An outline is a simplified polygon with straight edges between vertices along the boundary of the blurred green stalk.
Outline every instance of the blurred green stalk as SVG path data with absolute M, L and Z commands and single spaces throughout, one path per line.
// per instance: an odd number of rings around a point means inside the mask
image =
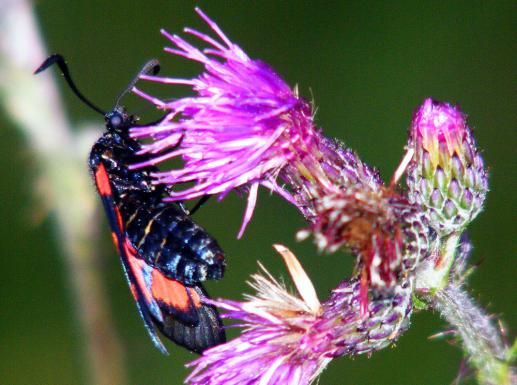
M 437 292 L 434 298 L 434 307 L 440 312 L 442 316 L 457 332 L 461 340 L 464 352 L 470 363 L 476 369 L 476 375 L 480 384 L 489 385 L 512 385 L 512 371 L 508 354 L 509 350 L 501 339 L 499 332 L 493 325 L 491 317 L 484 312 L 470 297 L 462 287 L 453 283 Z
M 55 218 L 57 234 L 62 247 L 72 294 L 71 299 L 74 304 L 84 337 L 84 343 L 89 365 L 91 383 L 113 385 L 126 383 L 122 350 L 117 337 L 97 264 L 98 257 L 96 252 L 98 241 L 95 216 L 97 204 L 87 169 L 86 161 L 89 148 L 94 140 L 93 132 L 76 134 L 70 130 L 56 87 L 49 72 L 34 77 L 33 72 L 47 55 L 37 25 L 31 4 L 25 0 L 3 0 L 0 5 L 0 99 L 8 115 L 24 135 L 37 160 L 37 171 L 40 184 L 31 187 L 41 193 L 41 201 Z
M 517 382 L 515 368 L 511 366 L 515 353 L 506 343 L 503 331 L 495 325 L 493 317 L 486 313 L 484 309 L 471 298 L 464 284 L 472 270 L 468 268 L 468 260 L 472 247 L 467 238 L 462 239 L 460 232 L 454 232 L 436 242 L 436 254 L 441 256 L 441 262 L 437 265 L 435 259 L 431 258 L 424 262 L 417 271 L 416 286 L 424 294 L 422 298 L 431 308 L 437 310 L 454 332 L 460 344 L 466 359 L 475 372 L 479 384 L 486 385 L 513 385 Z

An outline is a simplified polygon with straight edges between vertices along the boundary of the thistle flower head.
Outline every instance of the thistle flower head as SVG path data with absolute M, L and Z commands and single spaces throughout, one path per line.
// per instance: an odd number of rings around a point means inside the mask
M 420 205 L 426 210 L 429 224 L 442 236 L 464 229 L 477 215 L 481 211 L 488 187 L 488 180 L 482 157 L 477 149 L 471 132 L 466 123 L 466 118 L 458 108 L 446 103 L 437 102 L 429 98 L 425 100 L 422 106 L 415 112 L 410 133 L 409 148 L 414 150 L 415 156 L 408 169 L 408 177 L 407 181 L 411 200 Z
M 284 258 L 301 296 L 292 295 L 262 267 L 264 273 L 252 276 L 251 286 L 258 294 L 246 296 L 247 302 L 219 301 L 214 303 L 226 311 L 225 318 L 240 319 L 245 330 L 238 338 L 210 349 L 188 366 L 196 366 L 186 382 L 194 385 L 245 384 L 269 385 L 278 384 L 310 384 L 331 360 L 317 348 L 323 341 L 314 340 L 311 336 L 314 332 L 313 327 L 322 309 L 311 282 L 294 256 L 282 246 L 276 246 Z
M 251 284 L 258 294 L 247 296 L 245 302 L 217 300 L 216 305 L 226 310 L 225 317 L 243 320 L 239 326 L 244 327 L 244 331 L 238 338 L 205 351 L 203 356 L 188 365 L 195 367 L 187 382 L 193 385 L 235 385 L 239 384 L 260 385 L 282 384 L 287 385 L 308 385 L 320 374 L 333 357 L 360 354 L 383 348 L 392 343 L 408 328 L 411 311 L 411 288 L 409 284 L 402 285 L 388 295 L 373 296 L 365 316 L 359 314 L 360 283 L 356 280 L 344 282 L 333 291 L 329 301 L 320 304 L 312 284 L 294 255 L 284 247 L 277 245 L 277 250 L 282 254 L 299 292 L 299 296 L 292 295 L 268 273 L 255 275 Z
M 257 188 L 260 183 L 288 199 L 292 199 L 276 182 L 277 173 L 295 156 L 293 149 L 310 147 L 314 133 L 311 107 L 266 64 L 258 60 L 251 60 L 242 49 L 230 41 L 215 23 L 200 10 L 195 10 L 218 36 L 219 41 L 198 31 L 186 28 L 185 32 L 208 44 L 208 48 L 201 50 L 190 44 L 181 37 L 161 31 L 176 47 L 164 49 L 169 53 L 202 63 L 205 71 L 192 80 L 142 75 L 142 79 L 166 84 L 185 85 L 190 86 L 196 95 L 171 101 L 160 100 L 134 88 L 134 92 L 167 111 L 166 117 L 156 125 L 132 128 L 132 136 L 139 138 L 153 138 L 151 143 L 143 145 L 143 152 L 151 154 L 151 160 L 137 165 L 156 164 L 169 158 L 182 157 L 185 163 L 182 169 L 154 173 L 155 182 L 173 185 L 186 182 L 194 182 L 193 186 L 180 191 L 171 192 L 169 200 L 186 200 L 206 195 L 217 194 L 221 197 L 233 189 L 241 187 L 250 190 L 247 210 L 240 234 L 251 217 L 257 196 Z

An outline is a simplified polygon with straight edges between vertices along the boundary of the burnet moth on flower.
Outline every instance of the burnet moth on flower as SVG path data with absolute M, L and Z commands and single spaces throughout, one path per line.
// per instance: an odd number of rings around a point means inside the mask
M 99 108 L 80 93 L 72 80 L 64 58 L 56 53 L 46 59 L 34 73 L 39 73 L 56 63 L 73 92 L 87 105 L 104 116 L 106 123 L 106 130 L 93 146 L 89 158 L 89 166 L 104 207 L 111 229 L 113 240 L 119 254 L 127 280 L 146 328 L 154 344 L 162 353 L 167 354 L 167 350 L 158 336 L 156 329 L 176 343 L 194 352 L 201 353 L 206 349 L 225 341 L 225 335 L 218 312 L 214 307 L 203 302 L 207 294 L 200 282 L 209 279 L 219 279 L 223 277 L 225 264 L 224 254 L 214 238 L 192 220 L 190 214 L 198 208 L 199 204 L 190 212 L 180 203 L 163 202 L 163 197 L 169 194 L 168 187 L 152 184 L 150 174 L 159 171 L 153 166 L 131 170 L 129 165 L 145 160 L 145 156 L 136 155 L 141 149 L 141 145 L 129 136 L 129 128 L 137 126 L 137 117 L 126 112 L 125 108 L 119 105 L 120 100 L 135 84 L 142 74 L 151 73 L 156 74 L 159 70 L 159 63 L 155 60 L 148 62 L 118 99 L 113 110 L 106 112 Z

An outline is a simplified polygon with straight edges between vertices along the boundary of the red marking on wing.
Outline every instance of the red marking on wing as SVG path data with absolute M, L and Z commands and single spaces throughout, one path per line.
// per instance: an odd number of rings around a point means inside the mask
M 147 265 L 143 260 L 137 257 L 136 252 L 132 245 L 130 244 L 129 239 L 126 238 L 123 246 L 127 256 L 129 265 L 132 271 L 136 281 L 136 283 L 141 290 L 145 300 L 148 304 L 153 302 L 153 298 L 150 289 L 146 284 L 145 279 L 142 274 L 142 273 Z
M 180 282 L 166 277 L 163 273 L 156 269 L 152 270 L 152 294 L 155 299 L 162 302 L 175 309 L 185 312 L 189 311 L 191 304 L 189 296 L 187 292 L 187 288 Z
M 119 245 L 118 236 L 113 230 L 111 233 L 113 241 L 115 245 L 118 251 Z
M 100 163 L 97 168 L 95 172 L 95 178 L 97 187 L 99 191 L 100 195 L 105 196 L 111 195 L 112 191 L 108 175 L 105 167 L 103 163 Z
M 115 212 L 117 221 L 117 223 L 120 229 L 123 229 L 124 227 L 123 221 L 122 218 L 120 211 L 118 207 L 114 207 Z M 134 254 L 136 254 L 136 251 L 134 251 Z M 131 244 L 130 246 L 132 247 Z
M 125 238 L 124 248 L 128 254 L 136 258 L 138 258 L 137 255 L 138 252 L 137 251 L 133 246 L 129 240 L 130 239 Z

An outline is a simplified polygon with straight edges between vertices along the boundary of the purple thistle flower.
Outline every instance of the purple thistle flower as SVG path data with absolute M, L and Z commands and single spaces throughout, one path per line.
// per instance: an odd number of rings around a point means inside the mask
M 168 102 L 157 99 L 135 88 L 134 92 L 168 112 L 165 119 L 156 125 L 132 128 L 132 136 L 139 138 L 152 138 L 152 143 L 143 144 L 142 153 L 151 154 L 151 160 L 134 165 L 134 168 L 157 163 L 179 156 L 185 161 L 181 169 L 167 170 L 153 174 L 154 182 L 174 185 L 194 181 L 194 185 L 181 191 L 171 191 L 168 200 L 186 200 L 206 195 L 217 194 L 222 198 L 232 189 L 249 190 L 248 203 L 239 238 L 252 215 L 256 202 L 258 185 L 263 185 L 295 204 L 311 222 L 314 218 L 313 199 L 325 195 L 328 188 L 363 184 L 375 189 L 383 185 L 377 172 L 366 165 L 351 151 L 332 140 L 327 139 L 315 128 L 310 105 L 293 90 L 264 62 L 250 59 L 241 48 L 231 42 L 214 22 L 198 9 L 198 13 L 218 36 L 222 42 L 218 42 L 207 35 L 188 28 L 184 31 L 207 43 L 210 47 L 201 51 L 178 36 L 161 31 L 177 47 L 164 49 L 168 52 L 203 64 L 205 71 L 194 79 L 165 78 L 145 75 L 142 79 L 168 84 L 177 84 L 191 86 L 196 95 Z M 278 184 L 278 180 L 287 183 L 287 190 Z
M 385 347 L 394 342 L 408 328 L 411 311 L 411 284 L 401 285 L 388 296 L 378 296 L 370 303 L 365 316 L 359 316 L 360 298 L 360 283 L 356 280 L 344 282 L 332 292 L 330 299 L 322 304 L 317 299 L 313 285 L 294 255 L 284 247 L 277 245 L 277 249 L 284 258 L 300 296 L 292 295 L 264 269 L 265 275 L 259 274 L 254 275 L 250 284 L 257 292 L 255 296 L 248 295 L 245 302 L 219 300 L 214 304 L 226 310 L 225 317 L 243 321 L 238 326 L 244 328 L 243 334 L 233 340 L 205 351 L 202 356 L 188 365 L 195 368 L 185 382 L 195 385 L 231 385 L 235 384 L 260 385 L 284 384 L 289 385 L 306 385 L 315 380 L 333 358 L 344 355 L 353 355 L 371 352 Z
M 197 9 L 198 13 L 218 36 L 221 42 L 192 29 L 184 29 L 190 34 L 209 44 L 209 48 L 201 51 L 178 36 L 162 32 L 177 48 L 166 48 L 166 51 L 204 64 L 204 73 L 193 79 L 164 78 L 145 75 L 143 79 L 169 84 L 181 84 L 191 86 L 196 95 L 165 103 L 136 89 L 136 93 L 168 111 L 166 117 L 158 125 L 132 128 L 132 136 L 152 138 L 152 143 L 143 144 L 143 153 L 151 154 L 151 159 L 134 166 L 154 164 L 180 155 L 184 161 L 184 168 L 154 173 L 155 182 L 173 185 L 190 182 L 195 184 L 181 191 L 171 191 L 168 200 L 184 200 L 212 194 L 222 197 L 232 189 L 249 190 L 248 204 L 239 236 L 251 218 L 256 202 L 258 185 L 263 185 L 278 193 L 297 206 L 311 224 L 310 232 L 314 233 L 320 249 L 333 252 L 346 245 L 359 255 L 359 265 L 362 269 L 362 315 L 368 310 L 368 288 L 390 289 L 400 282 L 426 252 L 425 232 L 420 223 L 410 203 L 384 186 L 377 172 L 362 162 L 357 155 L 340 144 L 327 138 L 315 128 L 310 105 L 295 92 L 266 64 L 249 58 L 241 49 L 230 41 L 213 21 Z M 278 179 L 287 184 L 285 189 L 278 184 Z
M 168 112 L 166 118 L 156 126 L 133 128 L 132 135 L 137 138 L 149 137 L 153 139 L 152 143 L 143 145 L 143 153 L 153 154 L 152 160 L 135 165 L 137 167 L 161 162 L 181 155 L 185 163 L 182 169 L 165 171 L 154 174 L 155 182 L 174 185 L 186 182 L 195 182 L 195 186 L 171 193 L 169 200 L 186 200 L 206 195 L 217 194 L 222 197 L 233 189 L 241 187 L 249 188 L 248 205 L 239 237 L 252 216 L 257 196 L 257 189 L 260 183 L 292 201 L 291 196 L 276 183 L 277 174 L 295 155 L 295 149 L 310 146 L 315 134 L 312 121 L 312 112 L 308 103 L 302 99 L 265 63 L 250 59 L 243 50 L 228 39 L 216 24 L 197 8 L 196 11 L 219 37 L 220 42 L 203 33 L 187 28 L 185 32 L 198 38 L 210 46 L 202 51 L 178 36 L 161 31 L 177 48 L 165 48 L 167 52 L 204 64 L 205 72 L 193 79 L 166 78 L 144 75 L 142 79 L 168 84 L 186 85 L 192 87 L 197 95 L 167 102 L 152 97 L 137 89 L 133 91 Z

